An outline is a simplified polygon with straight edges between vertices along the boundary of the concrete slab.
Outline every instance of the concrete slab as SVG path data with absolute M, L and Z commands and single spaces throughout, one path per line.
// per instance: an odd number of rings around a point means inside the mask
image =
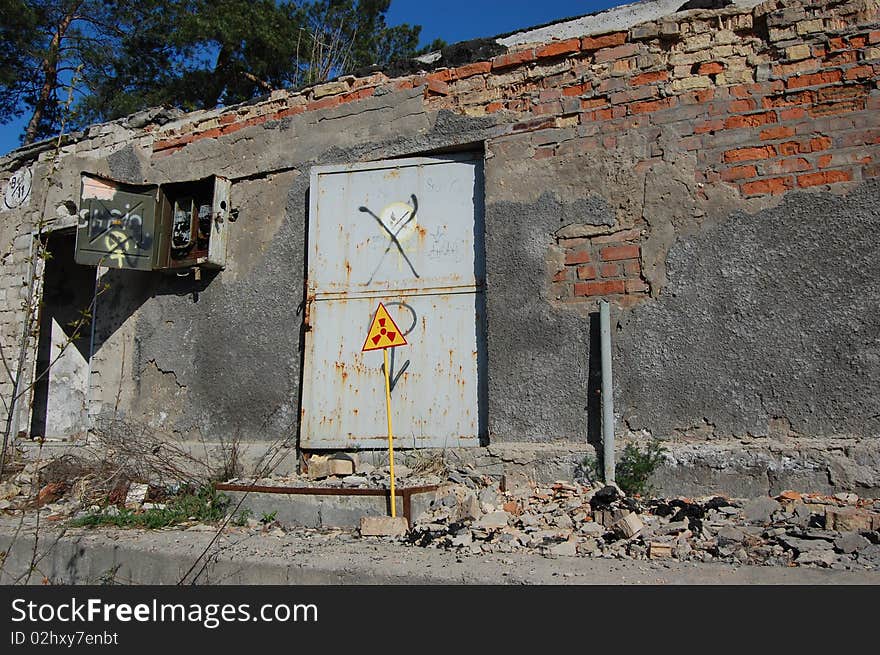
M 362 536 L 402 536 L 408 533 L 409 528 L 409 524 L 406 518 L 401 516 L 394 517 L 386 516 L 380 517 L 362 517 L 360 521 L 360 530 Z

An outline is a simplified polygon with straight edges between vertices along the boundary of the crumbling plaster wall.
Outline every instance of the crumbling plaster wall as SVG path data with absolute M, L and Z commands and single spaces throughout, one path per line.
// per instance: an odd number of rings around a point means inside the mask
M 591 326 L 599 298 L 613 301 L 615 321 L 615 396 L 621 434 L 636 438 L 650 434 L 677 439 L 679 464 L 694 471 L 698 459 L 710 474 L 693 474 L 692 487 L 729 485 L 741 474 L 767 490 L 785 479 L 835 486 L 880 486 L 880 456 L 859 440 L 878 436 L 879 378 L 877 231 L 880 36 L 876 3 L 784 0 L 755 7 L 680 14 L 620 31 L 541 44 L 519 43 L 491 59 L 394 78 L 378 73 L 362 78 L 349 77 L 298 93 L 278 92 L 262 102 L 138 127 L 117 123 L 96 127 L 62 149 L 63 162 L 45 201 L 49 208 L 78 197 L 81 170 L 132 183 L 160 183 L 220 174 L 231 179 L 233 204 L 241 214 L 231 230 L 227 269 L 201 282 L 111 270 L 101 345 L 93 366 L 93 413 L 118 412 L 185 435 L 270 441 L 295 432 L 299 394 L 305 234 L 309 169 L 317 164 L 354 162 L 476 147 L 485 149 L 490 460 L 536 462 L 535 455 L 505 455 L 503 445 L 530 442 L 580 450 L 594 425 Z M 804 448 L 761 439 L 826 439 Z M 739 462 L 739 444 L 764 450 Z M 801 462 L 785 475 L 766 476 L 789 461 Z M 830 435 L 845 439 L 818 460 Z
M 183 156 L 158 158 L 142 169 L 151 181 L 170 181 L 218 174 L 232 179 L 232 199 L 239 216 L 231 230 L 227 268 L 198 287 L 197 301 L 190 282 L 155 276 L 149 299 L 138 309 L 134 374 L 136 379 L 129 405 L 136 418 L 192 438 L 276 441 L 296 434 L 301 373 L 303 302 L 309 174 L 311 165 L 407 155 L 481 143 L 494 133 L 497 119 L 462 118 L 451 112 L 427 112 L 420 89 L 385 93 L 355 110 L 349 107 L 263 123 L 222 144 L 212 140 L 195 143 Z M 127 159 L 123 169 L 111 171 L 113 178 L 132 167 Z

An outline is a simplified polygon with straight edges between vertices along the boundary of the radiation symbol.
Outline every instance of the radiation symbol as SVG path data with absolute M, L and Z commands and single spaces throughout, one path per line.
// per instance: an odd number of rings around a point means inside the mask
M 377 350 L 408 344 L 401 332 L 388 313 L 384 305 L 380 303 L 372 321 L 362 352 Z
M 403 202 L 393 202 L 382 210 L 379 216 L 382 222 L 388 230 L 396 236 L 399 241 L 403 241 L 416 232 L 416 225 L 414 219 L 415 208 L 411 205 Z
M 105 248 L 108 252 L 108 257 L 116 263 L 119 268 L 123 267 L 126 258 L 128 247 L 128 243 L 132 237 L 123 231 L 114 229 L 107 232 L 104 238 L 104 242 Z

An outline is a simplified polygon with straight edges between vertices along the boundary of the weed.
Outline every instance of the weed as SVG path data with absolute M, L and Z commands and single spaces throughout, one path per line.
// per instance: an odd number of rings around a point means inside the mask
M 247 508 L 243 508 L 233 516 L 230 522 L 235 526 L 240 527 L 245 526 L 252 515 L 252 511 Z
M 604 478 L 602 462 L 594 455 L 588 454 L 582 459 L 580 466 L 580 475 L 591 481 L 597 480 L 601 480 Z
M 648 484 L 649 478 L 664 460 L 664 454 L 667 450 L 659 439 L 651 439 L 646 445 L 644 451 L 632 443 L 627 444 L 616 467 L 616 482 L 626 494 L 644 494 L 651 490 Z
M 273 523 L 276 519 L 277 511 L 270 512 L 272 513 L 266 512 L 262 513 L 262 515 L 260 519 L 260 523 L 267 525 Z
M 664 454 L 667 450 L 659 439 L 651 439 L 643 450 L 633 443 L 628 443 L 615 466 L 615 483 L 626 493 L 630 495 L 638 494 L 643 495 L 650 491 L 648 481 L 650 477 L 664 460 Z M 586 454 L 581 463 L 581 468 L 585 476 L 591 479 L 604 480 L 603 463 L 595 456 Z
M 126 509 L 122 509 L 113 514 L 106 512 L 94 512 L 73 520 L 70 524 L 75 527 L 93 527 L 103 525 L 119 527 L 134 527 L 152 529 L 164 527 L 190 520 L 205 522 L 213 522 L 222 519 L 230 502 L 227 496 L 218 493 L 211 487 L 203 487 L 195 493 L 180 495 L 170 500 L 164 508 L 153 508 L 138 512 Z

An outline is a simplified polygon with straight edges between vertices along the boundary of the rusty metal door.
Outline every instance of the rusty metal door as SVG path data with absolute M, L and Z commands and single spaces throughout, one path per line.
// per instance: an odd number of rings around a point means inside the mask
M 374 312 L 381 301 L 409 343 L 390 352 L 395 443 L 399 448 L 476 446 L 485 435 L 485 287 L 482 160 L 475 155 L 404 159 L 357 165 L 315 167 L 311 174 L 309 230 L 307 319 L 300 446 L 304 448 L 387 448 L 382 352 L 361 352 Z

